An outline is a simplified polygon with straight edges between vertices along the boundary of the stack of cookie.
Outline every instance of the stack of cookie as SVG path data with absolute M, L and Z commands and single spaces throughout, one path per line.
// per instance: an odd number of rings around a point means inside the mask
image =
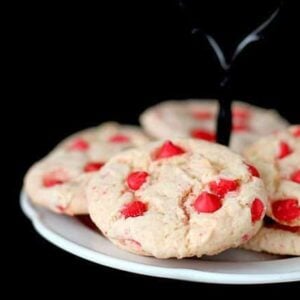
M 267 212 L 267 216 L 271 219 L 266 219 L 264 226 L 256 236 L 243 247 L 257 251 L 264 251 L 277 254 L 300 255 L 300 126 L 291 126 L 288 130 L 282 131 L 261 139 L 248 148 L 245 152 L 245 156 L 251 163 L 255 164 L 264 182 L 268 193 Z
M 214 143 L 217 108 L 216 101 L 189 100 L 182 102 L 169 101 L 148 109 L 140 116 L 145 132 L 138 127 L 108 123 L 75 134 L 61 143 L 46 157 L 31 167 L 25 178 L 25 189 L 31 200 L 57 213 L 72 215 L 88 214 L 104 236 L 119 247 L 134 253 L 162 258 L 179 258 L 217 254 L 227 249 L 242 246 L 251 250 L 283 254 L 300 255 L 299 227 L 300 219 L 300 172 L 300 150 L 299 127 L 294 127 L 286 131 L 258 141 L 259 137 L 287 127 L 288 123 L 275 112 L 236 102 L 233 107 L 233 138 L 230 146 L 236 152 L 246 151 L 244 157 L 223 146 Z M 278 223 L 262 226 L 265 213 Z

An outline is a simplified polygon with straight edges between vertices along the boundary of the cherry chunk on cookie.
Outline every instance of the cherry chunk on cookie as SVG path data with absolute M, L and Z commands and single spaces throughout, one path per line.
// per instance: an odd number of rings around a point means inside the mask
M 185 151 L 185 150 L 181 148 L 182 147 L 176 145 L 171 141 L 167 141 L 163 143 L 163 144 L 160 148 L 155 151 L 154 155 L 154 159 L 156 160 L 160 159 L 169 158 L 173 156 L 180 155 L 186 152 Z
M 147 179 L 147 177 L 150 175 L 146 172 L 142 171 L 137 171 L 129 174 L 127 178 L 127 183 L 128 187 L 132 189 L 133 190 L 137 190 L 144 184 Z
M 300 138 L 300 126 L 296 126 L 294 127 L 293 127 L 292 131 L 293 135 L 297 138 Z
M 292 181 L 300 184 L 300 169 L 292 173 L 291 178 Z
M 125 151 L 114 156 L 90 180 L 86 190 L 89 206 L 89 212 L 92 219 L 99 229 L 118 247 L 137 254 L 165 258 L 174 257 L 178 258 L 208 255 L 213 255 L 232 247 L 236 247 L 245 241 L 245 235 L 249 238 L 255 235 L 261 226 L 266 207 L 266 195 L 262 180 L 257 176 L 253 176 L 248 167 L 241 156 L 220 145 L 195 139 L 174 139 L 170 140 L 154 142 L 138 148 Z

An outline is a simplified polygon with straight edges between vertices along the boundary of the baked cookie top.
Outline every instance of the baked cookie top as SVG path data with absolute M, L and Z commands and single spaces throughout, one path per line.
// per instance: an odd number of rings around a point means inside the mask
M 216 100 L 202 100 L 191 99 L 182 101 L 166 101 L 149 108 L 140 116 L 140 121 L 146 132 L 154 137 L 163 139 L 174 138 L 194 138 L 206 140 L 212 142 L 216 140 L 216 122 L 218 110 L 218 104 Z M 233 117 L 233 126 L 230 147 L 237 152 L 241 152 L 245 146 L 251 144 L 260 137 L 271 133 L 276 130 L 286 128 L 288 124 L 275 110 L 269 110 L 250 105 L 242 102 L 234 102 L 232 111 Z
M 86 192 L 89 204 L 89 211 L 92 219 L 105 236 L 118 246 L 135 253 L 163 258 L 176 257 L 178 258 L 216 254 L 231 247 L 236 247 L 252 237 L 261 226 L 261 221 L 265 213 L 266 193 L 261 179 L 257 177 L 257 172 L 255 168 L 247 165 L 239 155 L 220 145 L 193 139 L 174 139 L 170 141 L 162 141 L 151 143 L 141 147 L 123 152 L 115 156 L 97 173 L 90 179 Z
M 257 167 L 266 186 L 269 198 L 267 209 L 267 215 L 274 219 L 276 222 L 290 226 L 300 226 L 300 125 L 290 127 L 288 130 L 278 132 L 267 137 L 262 138 L 245 150 L 245 155 L 248 160 Z
M 148 137 L 137 127 L 109 122 L 101 125 L 97 127 L 84 130 L 69 137 L 62 142 L 48 155 L 43 159 L 32 166 L 25 177 L 25 189 L 33 202 L 43 205 L 56 212 L 65 213 L 70 215 L 88 213 L 87 206 L 84 190 L 84 186 L 93 172 L 99 170 L 111 156 L 123 150 L 135 146 L 141 145 L 149 141 Z

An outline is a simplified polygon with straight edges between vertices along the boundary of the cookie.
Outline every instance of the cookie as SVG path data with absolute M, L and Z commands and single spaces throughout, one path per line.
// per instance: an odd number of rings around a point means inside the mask
M 33 202 L 44 206 L 56 212 L 72 215 L 80 214 L 84 214 L 88 212 L 84 189 L 86 183 L 93 173 L 101 169 L 108 159 L 118 152 L 131 147 L 141 145 L 149 141 L 149 139 L 138 127 L 122 125 L 115 123 L 104 123 L 98 127 L 88 129 L 71 136 L 62 142 L 46 157 L 32 166 L 25 177 L 25 189 L 30 198 Z
M 146 132 L 156 138 L 168 139 L 169 138 L 187 138 L 189 137 L 206 140 L 212 142 L 216 140 L 216 122 L 218 110 L 218 103 L 214 100 L 186 100 L 182 101 L 168 101 L 160 103 L 155 106 L 149 108 L 140 116 L 140 121 Z M 275 111 L 261 108 L 240 102 L 234 102 L 233 107 L 233 126 L 230 147 L 237 152 L 241 152 L 248 145 L 252 143 L 260 137 L 280 129 L 286 128 L 288 123 Z
M 114 244 L 133 253 L 161 258 L 167 258 L 174 257 L 178 258 L 207 255 L 213 255 L 232 247 L 236 247 L 252 237 L 260 229 L 265 210 L 266 193 L 261 179 L 254 175 L 250 168 L 239 155 L 220 145 L 194 139 L 175 139 L 171 141 L 159 141 L 134 149 L 126 151 L 115 156 L 96 174 L 90 180 L 86 190 L 89 206 L 89 212 L 92 219 L 105 236 L 109 238 Z
M 289 227 L 277 224 L 272 226 L 263 226 L 256 236 L 247 243 L 243 245 L 243 248 L 259 252 L 267 252 L 272 254 L 300 256 L 300 227 Z
M 288 130 L 278 132 L 265 138 L 262 138 L 245 150 L 245 155 L 248 160 L 257 167 L 262 179 L 265 183 L 269 198 L 267 206 L 267 215 L 273 219 L 278 223 L 289 226 L 300 226 L 300 125 L 290 127 Z

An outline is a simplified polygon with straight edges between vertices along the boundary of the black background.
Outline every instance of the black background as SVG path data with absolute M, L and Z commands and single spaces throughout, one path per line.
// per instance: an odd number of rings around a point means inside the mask
M 14 278 L 27 279 L 54 295 L 57 290 L 71 296 L 74 292 L 96 289 L 109 289 L 109 284 L 115 284 L 129 296 L 136 287 L 143 287 L 147 290 L 157 288 L 200 288 L 211 293 L 218 292 L 214 285 L 198 284 L 139 276 L 106 268 L 84 261 L 53 246 L 36 234 L 30 223 L 22 214 L 18 206 L 18 193 L 21 187 L 23 175 L 32 163 L 47 153 L 60 139 L 77 130 L 109 120 L 136 124 L 138 116 L 146 107 L 163 99 L 195 97 L 215 97 L 218 93 L 217 87 L 221 73 L 214 56 L 203 40 L 198 42 L 190 36 L 188 26 L 175 1 L 108 1 L 96 7 L 79 5 L 57 6 L 51 5 L 18 7 L 19 18 L 15 31 L 11 70 L 14 74 L 14 82 L 7 105 L 11 116 L 18 125 L 16 132 L 10 135 L 16 146 L 12 147 L 15 176 L 12 207 L 14 218 L 8 231 L 10 240 L 9 254 L 14 257 L 15 265 Z M 297 43 L 299 37 L 297 9 L 286 2 L 279 19 L 261 43 L 251 45 L 238 60 L 235 69 L 234 97 L 267 107 L 274 107 L 293 123 L 300 122 L 298 89 L 299 53 Z M 203 4 L 200 8 L 201 23 L 229 53 L 237 41 L 269 14 L 279 2 L 243 1 L 239 5 L 233 1 L 210 1 L 209 7 Z M 256 288 L 275 288 L 279 290 L 299 286 L 295 284 L 282 284 Z M 232 287 L 221 286 L 227 291 Z M 243 287 L 248 290 L 254 287 Z M 14 229 L 16 235 L 11 234 Z

